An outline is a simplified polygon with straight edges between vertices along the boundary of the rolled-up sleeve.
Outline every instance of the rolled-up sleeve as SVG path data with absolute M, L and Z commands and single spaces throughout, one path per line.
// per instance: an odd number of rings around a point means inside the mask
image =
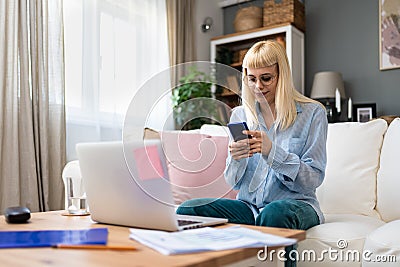
M 311 122 L 308 133 L 302 142 L 291 144 L 290 145 L 301 145 L 301 150 L 299 154 L 284 150 L 284 149 L 275 143 L 273 143 L 270 153 L 267 157 L 267 164 L 276 172 L 276 178 L 280 180 L 283 185 L 295 192 L 306 193 L 313 191 L 322 183 L 325 174 L 326 158 L 326 149 L 327 127 L 328 127 L 327 118 L 323 109 L 320 107 L 313 110 Z M 302 125 L 295 125 L 298 127 Z M 302 114 L 303 116 L 308 115 Z
M 235 190 L 239 189 L 240 185 L 240 181 L 244 175 L 247 163 L 247 159 L 236 160 L 234 159 L 229 155 L 226 161 L 226 167 L 224 173 L 225 179 L 228 184 Z

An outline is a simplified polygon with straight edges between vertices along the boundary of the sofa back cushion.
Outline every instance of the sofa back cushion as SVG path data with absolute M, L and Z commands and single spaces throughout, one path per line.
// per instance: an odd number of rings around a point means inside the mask
M 209 197 L 216 198 L 222 198 L 220 197 L 235 199 L 237 193 L 225 182 L 224 173 L 226 162 L 229 137 L 227 136 L 214 136 L 183 131 L 160 132 L 160 135 L 167 160 L 167 164 L 170 181 L 172 185 L 173 195 L 176 204 L 179 204 L 188 199 Z
M 325 179 L 323 183 L 317 190 L 317 197 L 320 203 L 323 213 L 331 214 L 344 213 L 369 215 L 379 217 L 375 209 L 376 201 L 376 177 L 379 165 L 379 158 L 384 134 L 387 128 L 386 121 L 379 119 L 364 123 L 353 122 L 329 124 L 328 128 L 327 145 L 327 163 Z
M 223 126 L 210 124 L 203 124 L 200 129 L 200 133 L 203 134 L 214 136 L 224 136 L 229 137 L 229 130 L 227 126 Z
M 400 185 L 400 166 L 398 165 L 398 161 L 400 149 L 400 117 L 392 121 L 387 131 L 383 142 L 380 160 L 380 168 L 378 172 L 377 183 L 377 209 L 384 221 L 392 221 L 400 218 L 400 210 L 397 206 L 400 201 L 400 195 L 399 191 Z

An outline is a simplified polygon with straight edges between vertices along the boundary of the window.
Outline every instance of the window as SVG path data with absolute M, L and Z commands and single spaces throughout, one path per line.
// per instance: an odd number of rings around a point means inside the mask
M 152 76 L 168 67 L 168 49 L 166 13 L 165 0 L 143 1 L 119 0 L 69 0 L 64 2 L 64 28 L 66 87 L 67 139 L 67 156 L 69 160 L 75 158 L 74 146 L 77 142 L 88 141 L 121 140 L 121 134 L 124 116 L 132 98 L 143 83 Z M 141 114 L 138 108 L 139 115 L 145 117 L 149 114 Z

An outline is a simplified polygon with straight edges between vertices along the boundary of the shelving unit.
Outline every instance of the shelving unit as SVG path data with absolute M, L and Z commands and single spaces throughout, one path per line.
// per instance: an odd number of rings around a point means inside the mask
M 244 55 L 247 49 L 251 47 L 255 43 L 262 40 L 274 39 L 278 39 L 282 41 L 286 48 L 286 51 L 291 69 L 294 83 L 296 89 L 304 95 L 304 33 L 302 32 L 292 25 L 288 23 L 273 27 L 265 27 L 247 31 L 225 35 L 213 38 L 210 44 L 211 58 L 211 62 L 218 62 L 228 65 L 241 71 L 242 61 Z M 223 90 L 220 92 L 215 92 L 215 97 L 232 107 L 238 104 L 238 96 L 228 90 Z

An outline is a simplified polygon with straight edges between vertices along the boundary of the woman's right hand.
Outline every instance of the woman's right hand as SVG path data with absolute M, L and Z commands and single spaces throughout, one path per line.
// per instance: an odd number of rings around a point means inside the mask
M 253 155 L 250 151 L 250 146 L 249 139 L 243 139 L 229 144 L 229 151 L 233 159 L 237 160 L 245 158 L 250 157 Z

